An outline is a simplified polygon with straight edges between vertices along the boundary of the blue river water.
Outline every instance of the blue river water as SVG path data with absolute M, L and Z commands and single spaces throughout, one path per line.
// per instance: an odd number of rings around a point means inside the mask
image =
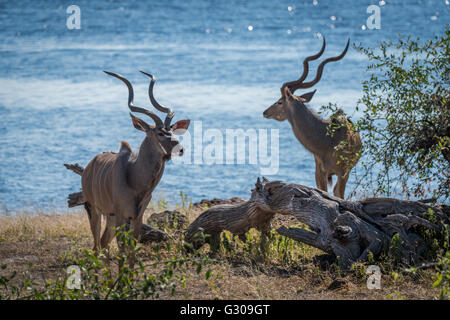
M 253 129 L 262 140 L 260 132 L 277 133 L 279 141 L 277 170 L 265 175 L 270 179 L 278 179 L 314 186 L 314 159 L 295 138 L 288 123 L 264 119 L 261 113 L 280 97 L 280 84 L 298 78 L 302 59 L 320 49 L 322 35 L 328 40 L 324 57 L 340 54 L 349 36 L 352 42 L 373 48 L 383 40 L 395 39 L 398 34 L 416 36 L 426 39 L 443 32 L 449 20 L 449 0 L 373 1 L 290 0 L 274 1 L 84 1 L 34 1 L 0 1 L 0 212 L 37 208 L 66 212 L 66 194 L 80 190 L 80 177 L 66 170 L 62 163 L 79 163 L 84 166 L 98 153 L 105 150 L 118 150 L 121 140 L 127 140 L 136 152 L 145 134 L 134 129 L 128 115 L 126 87 L 119 81 L 104 74 L 102 69 L 124 74 L 134 84 L 136 105 L 151 108 L 147 95 L 148 79 L 137 70 L 149 71 L 156 76 L 155 95 L 160 103 L 175 109 L 175 120 L 188 118 L 192 120 L 189 131 L 192 146 L 196 145 L 195 130 L 201 131 L 199 138 L 208 131 L 218 137 L 222 132 L 224 148 L 227 129 Z M 244 163 L 227 163 L 226 152 L 215 153 L 216 162 L 208 163 L 207 159 L 196 159 L 193 151 L 186 155 L 191 161 L 172 160 L 167 164 L 162 180 L 154 192 L 154 199 L 165 199 L 170 202 L 178 201 L 180 189 L 194 201 L 204 198 L 248 197 L 257 177 L 263 175 L 260 148 L 256 163 L 251 163 L 248 146 Z M 366 58 L 351 47 L 343 60 L 327 65 L 310 107 L 315 110 L 330 102 L 339 104 L 349 115 L 356 117 L 355 108 L 362 91 L 361 81 L 365 78 Z M 380 11 L 380 30 L 366 27 L 368 17 L 367 8 L 375 3 Z M 74 13 L 66 9 L 75 4 L 80 10 L 80 29 L 68 29 L 66 20 Z M 310 78 L 314 76 L 317 61 L 311 63 Z M 203 153 L 209 141 L 203 141 Z M 352 177 L 349 182 L 349 191 L 354 181 Z

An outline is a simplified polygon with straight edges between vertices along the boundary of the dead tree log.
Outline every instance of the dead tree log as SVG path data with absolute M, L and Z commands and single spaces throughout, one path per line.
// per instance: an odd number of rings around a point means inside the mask
M 159 242 L 167 240 L 170 236 L 165 232 L 148 225 L 144 224 L 142 224 L 141 235 L 139 241 L 141 243 L 155 242 Z
M 172 229 L 183 230 L 187 227 L 188 223 L 188 218 L 183 214 L 177 210 L 166 210 L 159 213 L 155 213 L 151 214 L 149 218 L 147 219 L 147 223 L 151 226 L 153 226 L 159 229 L 168 229 L 166 228 Z
M 64 164 L 65 167 L 69 170 L 71 170 L 77 174 L 81 176 L 84 170 L 84 168 L 77 163 L 75 164 Z
M 376 198 L 354 201 L 340 199 L 321 190 L 300 185 L 286 183 L 279 181 L 273 181 L 271 190 L 266 203 L 275 211 L 285 214 L 292 214 L 301 222 L 307 225 L 310 230 L 281 227 L 276 231 L 282 235 L 307 244 L 339 257 L 344 268 L 349 268 L 354 261 L 366 261 L 370 251 L 375 257 L 387 249 L 394 235 L 398 234 L 401 240 L 400 249 L 404 263 L 413 264 L 418 263 L 426 249 L 425 242 L 419 231 L 426 229 L 440 232 L 444 230 L 444 225 L 449 223 L 449 206 L 443 204 L 432 206 L 420 202 L 383 198 Z
M 84 200 L 82 192 L 75 192 L 77 193 L 72 193 L 68 195 L 68 201 L 67 199 L 68 205 L 68 207 L 71 208 L 76 206 L 85 205 L 83 204 L 87 201 Z
M 84 200 L 82 192 L 80 191 L 81 192 L 72 193 L 68 195 L 68 207 L 71 208 L 77 206 L 83 205 L 86 201 Z M 75 164 L 64 164 L 64 165 L 67 169 L 72 171 L 81 176 L 83 174 L 84 168 L 80 165 L 77 163 Z
M 239 203 L 217 205 L 203 212 L 187 229 L 185 235 L 185 241 L 192 244 L 195 249 L 200 248 L 205 242 L 210 244 L 213 253 L 218 249 L 220 242 L 220 233 L 225 230 L 229 231 L 233 234 L 238 236 L 242 241 L 246 241 L 245 234 L 251 228 L 255 228 L 263 233 L 261 246 L 265 247 L 266 237 L 271 228 L 271 222 L 276 212 L 272 210 L 266 205 L 266 197 L 263 189 L 263 185 L 258 178 L 255 189 L 253 189 L 251 198 L 247 201 Z

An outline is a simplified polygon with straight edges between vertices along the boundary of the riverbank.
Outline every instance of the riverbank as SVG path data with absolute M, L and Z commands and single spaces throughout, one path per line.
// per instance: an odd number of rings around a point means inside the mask
M 382 267 L 381 288 L 376 290 L 367 289 L 366 264 L 356 265 L 348 274 L 340 271 L 333 259 L 317 249 L 280 236 L 273 235 L 267 255 L 263 258 L 258 249 L 259 233 L 252 229 L 248 234 L 246 244 L 228 235 L 219 253 L 204 268 L 212 271 L 208 277 L 194 268 L 183 269 L 182 276 L 183 280 L 178 282 L 172 296 L 170 290 L 161 290 L 159 298 L 166 299 L 413 299 L 433 299 L 439 295 L 439 289 L 433 287 L 435 269 L 419 270 L 413 273 L 390 270 Z M 38 285 L 66 276 L 66 270 L 81 253 L 84 248 L 92 248 L 92 238 L 87 217 L 83 209 L 66 214 L 52 214 L 38 213 L 30 215 L 0 216 L 0 265 L 7 265 L 6 269 L 0 271 L 0 275 L 7 276 L 14 271 L 18 273 L 11 283 L 19 284 L 30 274 Z M 184 201 L 177 205 L 177 212 L 187 219 L 187 223 L 192 221 L 209 206 L 224 202 L 218 199 L 192 204 Z M 154 204 L 147 210 L 144 221 L 157 224 L 171 233 L 177 227 L 167 221 L 167 229 L 158 221 L 149 219 L 152 215 L 165 211 L 165 202 Z M 154 244 L 141 244 L 139 255 L 145 265 L 150 266 L 157 261 Z M 171 239 L 172 247 L 168 248 L 165 243 L 159 244 L 161 256 L 169 259 L 179 255 L 174 248 L 180 239 Z M 274 222 L 274 226 L 299 224 L 293 217 L 277 216 Z M 145 267 L 145 274 L 154 274 L 159 268 Z M 207 253 L 209 249 L 207 245 L 202 248 L 202 253 Z M 236 198 L 227 202 L 238 202 L 243 200 Z M 113 241 L 113 250 L 118 249 Z

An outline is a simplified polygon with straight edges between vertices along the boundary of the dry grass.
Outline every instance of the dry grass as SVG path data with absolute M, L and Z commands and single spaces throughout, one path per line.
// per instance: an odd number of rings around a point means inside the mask
M 438 295 L 439 290 L 432 288 L 434 270 L 420 271 L 414 275 L 389 273 L 385 272 L 382 276 L 380 290 L 369 290 L 366 286 L 367 276 L 362 272 L 353 271 L 345 274 L 334 264 L 328 265 L 323 262 L 324 254 L 317 249 L 293 241 L 284 244 L 284 253 L 279 242 L 273 242 L 265 258 L 255 253 L 257 249 L 230 237 L 232 249 L 228 251 L 224 246 L 210 267 L 212 275 L 207 281 L 203 273 L 197 274 L 194 269 L 185 273 L 186 289 L 178 286 L 174 296 L 164 292 L 160 298 L 169 299 L 393 299 L 431 299 Z M 83 210 L 67 214 L 43 214 L 8 216 L 0 216 L 0 265 L 7 264 L 8 268 L 0 273 L 16 271 L 20 274 L 28 270 L 34 278 L 44 280 L 53 279 L 65 273 L 65 269 L 70 263 L 70 255 L 76 254 L 78 248 L 91 248 L 92 242 L 88 220 Z M 140 256 L 145 263 L 151 263 L 155 258 L 151 247 L 142 245 Z M 199 207 L 178 208 L 190 217 L 191 221 L 203 210 Z M 297 221 L 284 217 L 278 217 L 274 224 L 295 224 Z M 249 234 L 250 243 L 257 244 L 259 235 L 257 231 L 252 230 Z M 161 210 L 160 204 L 158 209 L 147 210 L 147 218 L 152 212 Z M 168 251 L 162 253 L 170 258 L 172 252 Z M 150 266 L 145 272 L 156 272 Z M 208 251 L 207 245 L 201 250 Z M 361 271 L 365 265 L 360 265 Z

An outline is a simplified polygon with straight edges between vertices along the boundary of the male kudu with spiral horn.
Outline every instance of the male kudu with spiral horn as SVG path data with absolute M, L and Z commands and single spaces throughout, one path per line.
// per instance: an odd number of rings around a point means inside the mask
M 174 136 L 176 134 L 183 134 L 188 128 L 190 120 L 181 120 L 171 126 L 171 121 L 174 115 L 173 111 L 160 105 L 153 96 L 153 87 L 156 79 L 150 74 L 140 71 L 151 78 L 151 82 L 149 86 L 149 95 L 152 105 L 158 110 L 167 114 L 164 122 L 154 113 L 149 110 L 133 105 L 134 94 L 132 85 L 127 79 L 120 75 L 106 71 L 104 72 L 123 81 L 128 88 L 128 107 L 133 112 L 145 114 L 154 121 L 154 125 L 148 124 L 143 120 L 130 113 L 133 125 L 136 129 L 145 132 L 146 136 L 142 142 L 138 153 L 133 152 L 127 142 L 122 142 L 119 153 L 107 152 L 99 154 L 80 172 L 82 176 L 82 192 L 94 240 L 94 250 L 108 247 L 115 234 L 114 228 L 119 227 L 129 222 L 131 227 L 133 236 L 138 239 L 141 231 L 143 215 L 151 198 L 153 191 L 160 180 L 164 171 L 165 162 L 174 156 L 183 156 L 183 148 Z M 101 238 L 101 215 L 106 216 L 106 227 Z M 122 252 L 125 248 L 122 241 L 117 241 Z M 130 262 L 131 267 L 134 262 L 134 255 Z
M 324 67 L 327 63 L 341 60 L 345 55 L 349 46 L 349 39 L 343 52 L 338 56 L 325 59 L 319 66 L 315 79 L 309 82 L 304 82 L 308 74 L 309 69 L 308 62 L 318 59 L 323 54 L 326 44 L 324 37 L 321 51 L 315 55 L 307 57 L 303 62 L 303 73 L 298 80 L 284 83 L 281 88 L 282 97 L 274 104 L 264 111 L 264 117 L 281 121 L 288 120 L 296 137 L 304 147 L 314 155 L 316 169 L 315 176 L 317 187 L 322 190 L 327 191 L 327 180 L 331 185 L 333 175 L 337 175 L 338 179 L 333 191 L 334 195 L 343 198 L 347 181 L 351 170 L 356 164 L 359 159 L 362 146 L 359 133 L 353 129 L 350 120 L 346 118 L 341 110 L 329 119 L 322 119 L 304 105 L 311 100 L 316 90 L 298 96 L 294 95 L 295 90 L 310 88 L 320 81 Z

